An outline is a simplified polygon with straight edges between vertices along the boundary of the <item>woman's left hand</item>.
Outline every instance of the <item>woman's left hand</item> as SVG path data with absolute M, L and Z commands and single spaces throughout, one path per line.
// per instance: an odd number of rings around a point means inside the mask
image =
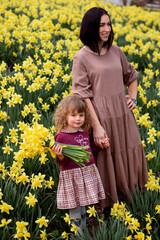
M 136 106 L 136 105 L 131 99 L 129 95 L 126 95 L 127 103 L 129 110 L 133 110 Z

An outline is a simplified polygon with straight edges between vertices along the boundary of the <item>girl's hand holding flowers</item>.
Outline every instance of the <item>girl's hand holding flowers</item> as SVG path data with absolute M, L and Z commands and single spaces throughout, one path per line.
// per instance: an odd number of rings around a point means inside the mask
M 57 144 L 59 145 L 53 145 L 52 150 L 57 156 L 59 160 L 63 160 L 64 158 L 64 154 L 63 156 L 62 149 L 63 149 L 61 145 Z

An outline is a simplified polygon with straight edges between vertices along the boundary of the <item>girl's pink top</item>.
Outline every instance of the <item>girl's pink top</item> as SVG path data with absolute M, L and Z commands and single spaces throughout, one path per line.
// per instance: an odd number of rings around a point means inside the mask
M 93 154 L 91 149 L 90 136 L 87 132 L 83 132 L 82 130 L 78 130 L 77 132 L 61 132 L 57 134 L 56 134 L 55 138 L 56 142 L 62 143 L 65 144 L 75 145 L 84 146 L 88 146 L 88 148 L 84 150 L 91 152 L 91 153 L 90 157 L 89 162 L 82 162 L 87 166 L 91 165 L 95 163 L 94 160 Z M 56 160 L 57 162 L 60 166 L 60 170 L 62 171 L 71 169 L 75 168 L 79 168 L 80 166 L 73 161 L 73 160 L 68 157 L 64 156 L 64 158 L 62 161 L 57 158 L 59 157 L 56 157 Z

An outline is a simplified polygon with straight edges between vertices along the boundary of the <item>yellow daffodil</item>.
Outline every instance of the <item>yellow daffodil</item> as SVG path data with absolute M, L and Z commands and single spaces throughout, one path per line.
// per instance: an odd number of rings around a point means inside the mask
M 1 213 L 5 212 L 5 213 L 9 214 L 9 211 L 14 209 L 12 206 L 6 203 L 2 200 L 1 201 L 0 207 Z
M 29 191 L 29 196 L 24 198 L 28 201 L 26 201 L 27 206 L 28 204 L 30 208 L 32 206 L 33 208 L 37 201 L 38 203 L 38 201 L 35 197 L 35 195 L 32 195 Z
M 65 218 L 64 219 L 66 223 L 68 223 L 69 226 L 71 224 L 71 222 L 69 214 L 65 213 Z
M 147 222 L 146 227 L 146 229 L 148 233 L 149 235 L 151 230 L 152 230 L 152 227 L 149 222 L 148 224 Z
M 145 238 L 145 237 L 144 233 L 140 232 L 136 232 L 138 233 L 134 235 L 135 239 L 144 240 Z
M 5 227 L 13 220 L 10 219 L 6 220 L 5 218 L 0 220 L 2 221 L 1 222 L 0 227 Z
M 4 127 L 2 126 L 0 126 L 0 134 L 2 134 L 3 130 Z
M 14 150 L 8 145 L 4 146 L 6 147 L 2 147 L 2 148 L 4 152 L 5 153 L 10 154 L 11 150 L 12 151 Z
M 16 223 L 16 229 L 17 233 L 15 234 L 14 238 L 18 238 L 19 239 L 23 237 L 27 240 L 29 237 L 30 239 L 30 233 L 27 232 L 27 230 L 26 226 L 28 226 L 28 222 L 20 221 L 22 222 L 18 221 Z
M 2 189 L 0 187 L 0 200 L 1 200 L 3 196 Z M 3 167 L 2 169 L 0 165 L 0 171 L 4 170 L 3 169 Z
M 154 136 L 152 135 L 151 135 L 147 138 L 147 142 L 152 144 L 152 146 L 155 141 L 156 143 L 156 140 Z
M 29 179 L 29 175 L 28 177 L 24 171 L 18 178 L 18 180 L 17 178 L 18 182 L 22 182 L 25 186 L 25 182 L 26 183 L 30 181 Z
M 160 205 L 157 205 L 155 208 L 155 209 L 159 215 L 160 213 Z
M 132 236 L 131 235 L 127 237 L 126 236 L 126 240 L 132 240 Z
M 78 228 L 75 224 L 71 224 L 71 228 L 70 230 L 72 233 L 73 231 L 76 236 L 78 229 Z
M 69 238 L 69 234 L 64 231 L 61 235 L 63 239 L 64 239 L 68 240 Z
M 41 229 L 40 233 L 41 231 L 40 238 L 43 240 L 47 240 L 47 237 L 46 230 L 42 231 Z
M 146 239 L 144 240 L 152 240 L 152 236 L 146 236 Z
M 46 189 L 47 188 L 52 189 L 52 186 L 54 186 L 54 182 L 52 177 L 50 177 L 49 181 L 45 181 L 44 185 Z
M 152 223 L 150 222 L 152 222 L 150 214 L 148 214 L 150 213 L 146 214 L 146 219 L 145 217 L 146 222 Z
M 46 216 L 41 216 L 43 217 L 39 218 L 35 221 L 38 225 L 39 223 L 39 228 L 43 227 L 43 226 L 47 227 L 49 225 L 47 223 L 50 221 L 44 217 Z
M 89 209 L 85 212 L 89 213 L 89 217 L 93 216 L 96 217 L 96 213 L 97 213 L 94 206 L 92 207 L 88 207 Z

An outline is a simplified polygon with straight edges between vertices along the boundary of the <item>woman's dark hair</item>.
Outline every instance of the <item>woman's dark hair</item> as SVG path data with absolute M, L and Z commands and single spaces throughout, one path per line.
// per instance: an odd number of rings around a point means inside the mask
M 100 38 L 99 37 L 99 31 L 100 23 L 102 15 L 108 15 L 108 16 L 110 20 L 110 17 L 108 13 L 105 9 L 98 7 L 93 7 L 86 12 L 82 20 L 80 32 L 80 39 L 84 45 L 86 45 L 94 52 L 98 52 L 96 53 L 100 54 L 99 51 L 98 42 Z M 107 49 L 109 49 L 112 44 L 114 36 L 113 30 L 111 24 L 111 32 L 107 41 L 105 42 L 104 42 L 103 46 L 107 46 Z

